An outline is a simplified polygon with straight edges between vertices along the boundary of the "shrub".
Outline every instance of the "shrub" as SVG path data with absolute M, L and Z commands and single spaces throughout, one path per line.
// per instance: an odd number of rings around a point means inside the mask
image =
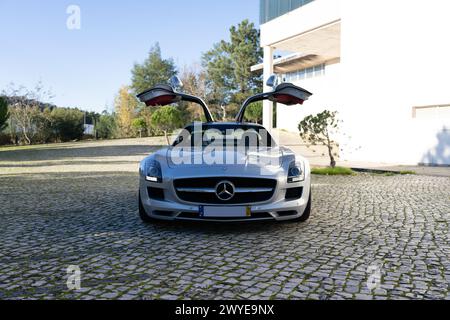
M 84 116 L 83 112 L 77 109 L 61 108 L 56 108 L 51 111 L 50 116 L 52 123 L 52 128 L 57 139 L 64 142 L 81 139 L 83 136 L 84 131 L 83 120 Z
M 0 97 L 0 133 L 6 127 L 8 118 L 9 118 L 8 105 L 8 104 L 5 98 L 4 97 Z
M 331 112 L 326 110 L 314 116 L 313 115 L 307 116 L 304 120 L 300 122 L 298 128 L 300 132 L 300 136 L 305 140 L 313 145 L 322 145 L 327 147 L 330 160 L 330 165 L 333 169 L 336 165 L 335 155 L 336 157 L 337 155 L 334 149 L 335 146 L 340 147 L 336 142 L 332 140 L 332 135 L 338 130 L 338 126 L 340 122 L 336 116 L 338 112 Z
M 10 135 L 5 133 L 0 132 L 0 146 L 3 145 L 8 145 L 12 144 L 12 140 Z
M 101 139 L 110 139 L 115 138 L 117 126 L 116 125 L 115 115 L 104 114 L 102 115 L 101 115 L 96 125 L 96 129 L 97 137 Z
M 146 122 L 144 118 L 140 117 L 141 118 L 137 118 L 133 119 L 132 123 L 132 127 L 134 131 L 136 136 L 142 137 L 142 132 L 144 132 L 148 129 L 147 128 Z
M 250 121 L 257 123 L 261 123 L 263 118 L 263 106 L 262 102 L 257 102 L 249 105 L 247 109 L 244 117 Z
M 168 136 L 168 132 L 171 132 L 177 128 L 183 125 L 182 113 L 176 107 L 170 106 L 164 106 L 155 111 L 152 116 L 151 120 L 152 124 L 163 131 L 168 145 L 170 144 Z

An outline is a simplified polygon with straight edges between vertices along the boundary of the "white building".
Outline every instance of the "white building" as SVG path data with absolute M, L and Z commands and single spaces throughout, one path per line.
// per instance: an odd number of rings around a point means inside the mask
M 91 124 L 84 124 L 84 134 L 87 135 L 94 135 L 95 133 L 95 126 Z
M 299 123 L 305 115 L 318 113 L 326 109 L 339 112 L 339 116 L 344 122 L 341 131 L 352 137 L 340 136 L 338 140 L 344 148 L 340 155 L 343 160 L 378 162 L 404 164 L 429 164 L 450 165 L 450 18 L 450 1 L 444 0 L 261 0 L 261 44 L 264 49 L 264 63 L 252 69 L 264 68 L 265 79 L 274 72 L 283 76 L 288 82 L 292 82 L 314 93 L 313 97 L 302 106 L 277 105 L 277 128 L 296 131 Z M 272 106 L 269 101 L 264 107 L 264 124 L 267 128 L 272 122 Z M 274 53 L 283 53 L 281 58 L 273 59 Z

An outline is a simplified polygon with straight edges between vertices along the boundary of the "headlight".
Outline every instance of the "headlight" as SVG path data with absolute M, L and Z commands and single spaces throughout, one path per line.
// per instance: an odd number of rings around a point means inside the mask
M 161 183 L 162 181 L 162 172 L 160 163 L 156 161 L 148 161 L 145 165 L 144 171 L 143 174 L 144 174 L 147 181 Z
M 292 183 L 304 181 L 305 179 L 305 174 L 304 165 L 303 163 L 298 161 L 296 163 L 295 161 L 290 164 L 288 172 L 288 183 Z

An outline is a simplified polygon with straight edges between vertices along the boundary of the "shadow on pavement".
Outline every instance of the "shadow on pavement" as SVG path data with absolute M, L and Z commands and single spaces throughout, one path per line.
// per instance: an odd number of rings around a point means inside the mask
M 128 156 L 137 156 L 146 155 L 159 149 L 161 146 L 139 145 L 126 145 L 122 146 L 102 146 L 63 148 L 59 147 L 38 149 L 30 149 L 6 151 L 2 151 L 0 154 L 0 161 L 31 161 L 54 160 L 58 160 L 68 158 L 78 158 L 101 157 Z

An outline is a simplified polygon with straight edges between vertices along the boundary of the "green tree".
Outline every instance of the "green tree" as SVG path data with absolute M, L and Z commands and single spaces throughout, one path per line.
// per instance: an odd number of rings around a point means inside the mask
M 8 118 L 9 118 L 8 105 L 7 101 L 4 97 L 0 97 L 0 133 L 6 127 Z
M 145 132 L 147 129 L 146 121 L 143 117 L 139 117 L 132 120 L 132 127 L 137 135 L 139 135 L 139 137 L 142 137 L 142 132 Z
M 117 128 L 115 115 L 111 115 L 105 112 L 100 116 L 100 117 L 96 124 L 96 130 L 98 138 L 103 139 L 110 139 L 115 137 Z
M 56 138 L 61 141 L 64 142 L 70 141 L 82 138 L 84 131 L 83 121 L 84 117 L 84 113 L 78 109 L 62 108 L 55 108 L 50 113 L 52 125 Z
M 247 108 L 245 114 L 245 118 L 249 121 L 251 121 L 255 123 L 260 123 L 262 122 L 263 114 L 263 107 L 262 102 L 257 102 L 250 104 Z
M 230 30 L 231 42 L 228 47 L 233 64 L 234 76 L 239 93 L 246 96 L 237 96 L 238 102 L 240 105 L 247 97 L 248 92 L 252 94 L 262 86 L 262 78 L 261 80 L 262 71 L 255 73 L 250 72 L 251 66 L 259 63 L 262 59 L 263 52 L 260 46 L 260 37 L 259 30 L 255 28 L 254 24 L 249 22 L 248 20 L 243 20 L 237 27 L 233 26 Z
M 147 58 L 142 64 L 135 64 L 132 70 L 132 83 L 131 87 L 136 94 L 140 93 L 158 84 L 165 83 L 173 76 L 177 74 L 175 64 L 172 59 L 164 59 L 162 58 L 160 46 L 157 42 L 151 49 Z
M 228 43 L 223 40 L 219 43 L 215 44 L 214 48 L 202 55 L 202 64 L 205 69 L 207 74 L 206 78 L 208 87 L 208 102 L 215 105 L 227 104 L 231 102 L 233 93 L 236 89 L 233 68 L 233 62 L 227 48 L 229 47 Z
M 248 96 L 259 91 L 262 85 L 262 71 L 252 73 L 250 69 L 252 65 L 260 63 L 262 59 L 262 50 L 260 46 L 259 31 L 254 25 L 247 20 L 243 20 L 239 25 L 230 27 L 230 41 L 228 42 L 223 40 L 215 45 L 213 49 L 205 53 L 202 58 L 202 63 L 207 73 L 207 78 L 209 86 L 209 94 L 208 101 L 219 106 L 223 104 L 228 105 L 241 105 Z
M 339 148 L 339 144 L 331 138 L 332 136 L 337 133 L 338 128 L 341 121 L 337 119 L 337 112 L 331 112 L 326 110 L 316 115 L 310 115 L 300 122 L 298 128 L 300 132 L 300 136 L 306 141 L 310 143 L 314 146 L 319 145 L 326 146 L 330 160 L 330 165 L 333 169 L 336 165 L 335 158 L 337 154 L 334 149 L 335 147 Z
M 155 135 L 155 129 L 153 125 L 152 124 L 152 120 L 151 120 L 153 112 L 153 108 L 149 108 L 144 106 L 144 107 L 141 108 L 139 112 L 139 118 L 143 119 L 145 122 L 145 127 L 147 132 L 147 136 L 151 136 Z
M 52 125 L 52 120 L 51 113 L 54 108 L 53 109 L 49 107 L 45 107 L 37 117 L 39 125 L 39 129 L 34 139 L 34 142 L 39 143 L 46 143 L 53 142 L 55 137 L 55 134 L 54 129 Z
M 182 126 L 183 124 L 183 119 L 181 111 L 177 108 L 173 106 L 164 106 L 155 111 L 152 115 L 151 121 L 154 126 L 159 128 L 163 131 L 168 145 L 171 144 L 168 137 L 168 133 Z

